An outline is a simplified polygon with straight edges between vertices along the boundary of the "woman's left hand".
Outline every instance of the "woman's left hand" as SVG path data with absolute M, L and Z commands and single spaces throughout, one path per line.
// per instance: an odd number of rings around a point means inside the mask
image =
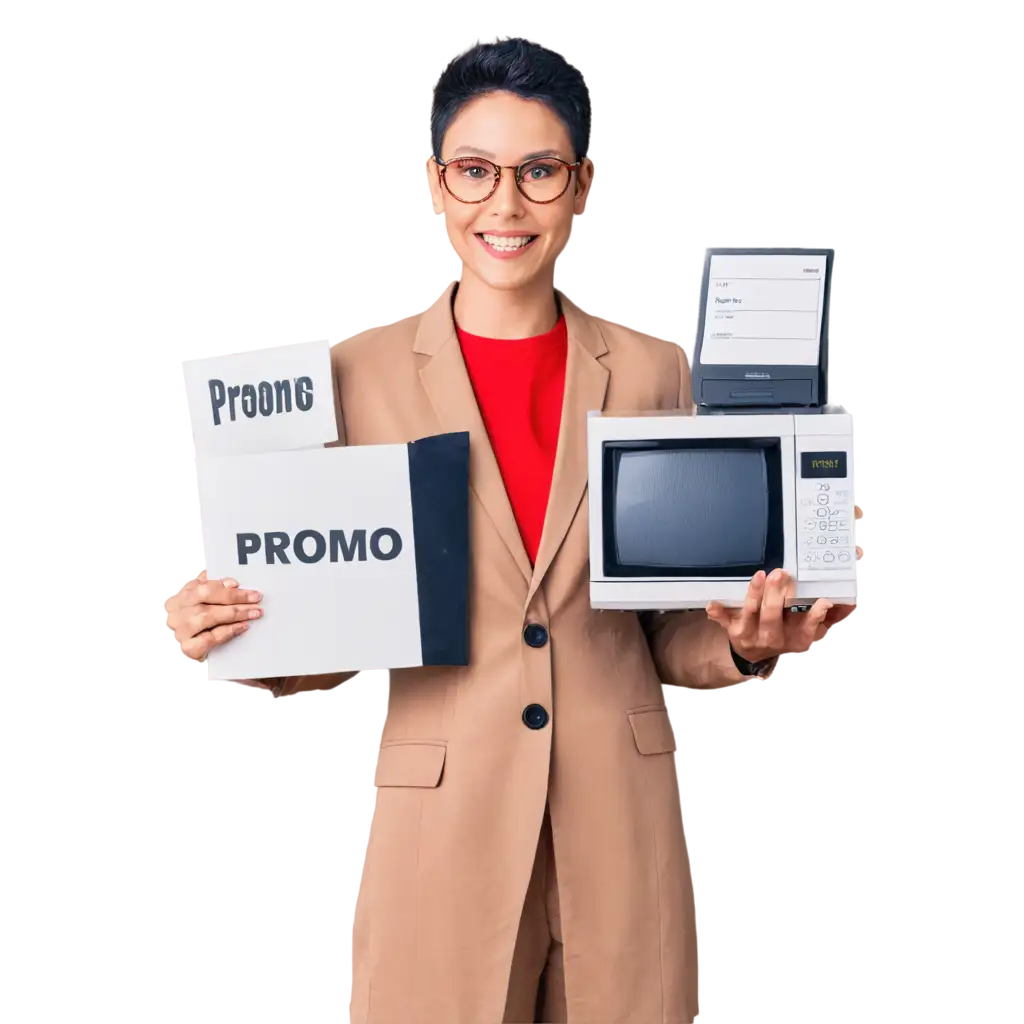
M 727 608 L 719 602 L 711 602 L 707 608 L 707 616 L 727 630 L 734 651 L 742 658 L 754 662 L 783 654 L 806 651 L 812 643 L 824 637 L 830 627 L 849 616 L 857 605 L 836 604 L 820 597 L 806 613 L 785 613 L 785 600 L 792 592 L 793 582 L 789 574 L 777 568 L 768 576 L 761 570 L 751 578 L 743 606 L 739 608 Z M 854 506 L 855 519 L 861 519 L 863 514 L 859 506 Z M 856 547 L 857 560 L 863 556 L 863 550 Z

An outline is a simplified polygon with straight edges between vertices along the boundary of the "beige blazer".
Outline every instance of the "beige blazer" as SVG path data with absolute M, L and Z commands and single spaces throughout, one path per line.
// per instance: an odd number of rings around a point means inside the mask
M 697 1015 L 697 952 L 693 895 L 675 771 L 675 741 L 661 686 L 715 687 L 743 680 L 729 653 L 726 633 L 702 612 L 645 613 L 591 610 L 589 598 L 586 413 L 590 410 L 672 409 L 691 405 L 687 356 L 679 346 L 588 315 L 556 291 L 569 331 L 566 390 L 549 504 L 535 568 L 525 551 L 461 354 L 451 309 L 454 281 L 426 312 L 358 334 L 332 347 L 341 444 L 404 443 L 433 433 L 470 431 L 470 664 L 466 667 L 422 667 L 391 670 L 389 702 L 376 769 L 377 798 L 353 924 L 352 1024 L 497 1024 L 502 1018 L 517 929 L 545 807 L 549 801 L 558 879 L 568 1012 L 572 1024 L 683 1024 Z M 263 679 L 276 696 L 336 687 L 355 673 Z M 528 728 L 521 714 L 529 704 L 541 704 L 551 717 L 543 728 Z M 522 635 L 528 622 L 546 626 L 548 643 L 531 648 Z

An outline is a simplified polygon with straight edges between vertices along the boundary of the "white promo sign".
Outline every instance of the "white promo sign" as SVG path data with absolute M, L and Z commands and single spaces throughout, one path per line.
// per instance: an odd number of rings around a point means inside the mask
M 266 452 L 307 448 L 338 440 L 329 342 L 322 340 L 183 362 L 196 456 Z
M 362 669 L 466 663 L 468 564 L 468 433 L 427 437 L 407 444 L 358 446 L 231 456 L 197 456 L 197 468 L 207 573 L 210 579 L 234 577 L 241 587 L 261 591 L 264 616 L 250 622 L 249 629 L 209 652 L 210 679 L 261 678 Z

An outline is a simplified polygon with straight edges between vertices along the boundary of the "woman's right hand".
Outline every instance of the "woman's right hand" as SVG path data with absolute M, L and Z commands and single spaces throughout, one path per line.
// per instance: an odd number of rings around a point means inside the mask
M 235 579 L 208 580 L 205 569 L 196 577 L 184 585 L 180 591 L 165 602 L 168 624 L 185 655 L 197 661 L 204 661 L 212 648 L 229 640 L 248 628 L 248 620 L 262 616 L 262 609 L 254 606 L 263 598 L 259 592 L 241 589 Z

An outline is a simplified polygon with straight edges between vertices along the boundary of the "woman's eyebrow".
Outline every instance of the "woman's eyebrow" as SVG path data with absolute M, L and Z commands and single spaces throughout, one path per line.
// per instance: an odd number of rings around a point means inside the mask
M 456 148 L 453 154 L 468 153 L 480 156 L 485 157 L 491 160 L 496 160 L 495 154 L 475 147 L 465 145 Z M 522 162 L 538 158 L 550 156 L 559 156 L 559 151 L 554 149 L 549 149 L 538 151 L 528 154 L 522 158 Z

